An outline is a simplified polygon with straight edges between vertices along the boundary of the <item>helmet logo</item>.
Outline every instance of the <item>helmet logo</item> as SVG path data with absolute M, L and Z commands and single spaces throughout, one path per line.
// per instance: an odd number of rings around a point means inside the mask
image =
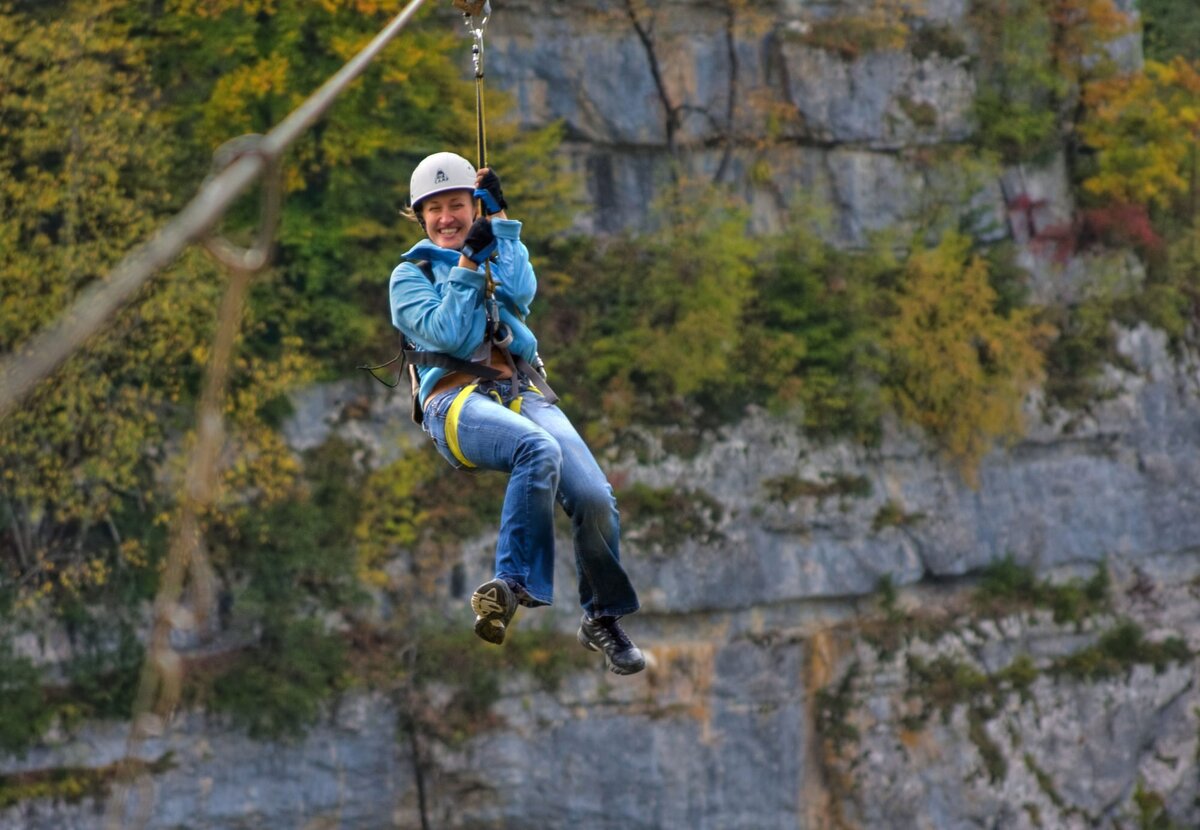
M 448 182 L 449 179 L 443 170 L 439 169 L 436 174 L 434 182 L 437 184 Z

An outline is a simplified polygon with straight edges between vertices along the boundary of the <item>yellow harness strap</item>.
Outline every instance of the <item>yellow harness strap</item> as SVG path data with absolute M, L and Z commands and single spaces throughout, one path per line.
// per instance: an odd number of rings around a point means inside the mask
M 475 469 L 476 465 L 469 461 L 462 452 L 458 438 L 459 419 L 467 398 L 478 389 L 479 383 L 466 385 L 458 392 L 447 413 L 445 434 L 448 447 L 455 458 L 466 467 Z M 523 396 L 518 396 L 507 406 L 515 413 L 520 414 L 523 400 Z M 497 402 L 503 404 L 503 400 L 498 392 L 493 390 L 489 393 Z M 542 396 L 541 391 L 531 384 L 528 390 Z
M 456 396 L 448 412 L 445 431 L 448 447 L 455 458 L 466 467 L 473 469 L 476 465 L 469 461 L 462 453 L 458 439 L 458 428 L 461 411 L 467 399 L 478 387 L 477 383 L 464 386 Z

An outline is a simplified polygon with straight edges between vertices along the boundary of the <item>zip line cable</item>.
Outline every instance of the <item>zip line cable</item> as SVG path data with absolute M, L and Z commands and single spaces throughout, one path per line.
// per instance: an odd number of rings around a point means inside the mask
M 70 308 L 55 321 L 0 362 L 0 419 L 6 418 L 29 393 L 107 323 L 151 276 L 176 260 L 187 247 L 206 238 L 231 204 L 330 108 L 333 103 L 413 18 L 426 0 L 413 0 L 366 46 L 303 103 L 256 143 L 255 151 L 237 155 L 228 166 L 211 176 L 188 204 L 150 240 L 124 258 L 105 280 L 98 281 L 83 291 Z M 265 263 L 265 249 L 261 263 L 245 262 L 241 265 L 255 271 Z

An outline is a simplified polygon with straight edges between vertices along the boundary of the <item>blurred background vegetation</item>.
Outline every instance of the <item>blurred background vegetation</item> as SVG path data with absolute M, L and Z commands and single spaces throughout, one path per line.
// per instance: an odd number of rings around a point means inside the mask
M 971 0 L 979 37 L 975 139 L 942 164 L 970 168 L 979 181 L 1065 148 L 1080 215 L 1068 231 L 1071 246 L 1132 249 L 1147 267 L 1144 285 L 1055 308 L 1030 306 L 1009 244 L 982 242 L 967 220 L 949 222 L 933 207 L 909 232 L 880 234 L 859 251 L 830 245 L 820 205 L 798 206 L 775 235 L 748 236 L 748 208 L 729 189 L 680 175 L 655 208 L 651 227 L 595 239 L 575 232 L 583 185 L 556 161 L 561 129 L 520 132 L 505 123 L 503 95 L 489 93 L 491 151 L 541 279 L 532 322 L 568 410 L 598 450 L 620 447 L 633 427 L 671 422 L 699 431 L 736 420 L 751 403 L 792 419 L 811 436 L 875 443 L 888 415 L 917 426 L 968 478 L 993 444 L 1021 436 L 1027 396 L 1041 385 L 1052 403 L 1079 409 L 1094 401 L 1096 372 L 1113 356 L 1111 322 L 1149 321 L 1181 346 L 1195 340 L 1200 267 L 1198 148 L 1200 141 L 1200 27 L 1193 0 L 1142 0 L 1145 68 L 1124 75 L 1108 57 L 1110 43 L 1131 31 L 1110 0 L 1005 0 Z M 354 364 L 395 350 L 386 304 L 387 276 L 419 231 L 399 219 L 410 170 L 424 154 L 451 147 L 473 156 L 474 115 L 461 32 L 450 14 L 428 11 L 287 157 L 287 202 L 272 269 L 256 281 L 226 411 L 231 434 L 220 501 L 207 519 L 207 546 L 220 580 L 222 626 L 244 633 L 236 650 L 193 667 L 191 694 L 261 736 L 296 735 L 319 714 L 321 702 L 351 685 L 376 685 L 406 696 L 410 715 L 443 732 L 458 722 L 424 712 L 412 695 L 463 647 L 424 615 L 433 582 L 444 578 L 446 554 L 498 516 L 498 482 L 456 476 L 426 448 L 376 470 L 356 464 L 352 447 L 331 443 L 298 458 L 281 437 L 292 389 L 350 375 Z M 0 0 L 0 353 L 11 353 L 194 195 L 216 147 L 235 135 L 267 131 L 368 41 L 403 4 L 394 0 L 37 0 Z M 0 750 L 21 750 L 53 722 L 127 715 L 140 655 L 137 632 L 163 560 L 224 273 L 195 251 L 172 267 L 0 428 Z M 871 16 L 830 20 L 808 35 L 821 48 L 903 48 L 965 54 L 960 34 L 921 28 L 881 0 Z M 73 658 L 47 674 L 7 642 L 49 621 L 69 632 Z M 547 684 L 578 649 L 554 647 L 556 633 L 522 632 L 522 645 L 485 659 L 526 661 Z M 250 232 L 256 204 L 248 197 L 225 222 L 231 237 Z

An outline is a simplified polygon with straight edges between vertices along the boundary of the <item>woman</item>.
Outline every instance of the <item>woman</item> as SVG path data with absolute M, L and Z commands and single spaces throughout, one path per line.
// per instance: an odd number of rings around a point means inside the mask
M 509 219 L 498 176 L 486 167 L 476 171 L 467 159 L 446 151 L 425 158 L 413 172 L 410 183 L 411 217 L 420 223 L 427 237 L 409 250 L 392 274 L 389 289 L 393 323 L 410 342 L 417 371 L 416 397 L 423 428 L 433 439 L 440 454 L 457 468 L 498 470 L 509 474 L 495 559 L 495 578 L 481 585 L 472 595 L 476 634 L 489 643 L 501 643 L 518 604 L 535 607 L 552 603 L 554 551 L 553 513 L 556 499 L 571 518 L 581 606 L 584 612 L 577 638 L 586 648 L 603 652 L 609 670 L 628 675 L 644 669 L 644 656 L 621 629 L 618 619 L 639 609 L 638 598 L 619 560 L 619 519 L 611 487 L 588 448 L 531 367 L 538 363 L 536 339 L 524 322 L 536 290 L 536 278 L 520 236 L 521 222 Z M 475 218 L 475 198 L 483 205 L 484 216 Z M 488 268 L 495 288 L 491 299 L 487 292 Z

